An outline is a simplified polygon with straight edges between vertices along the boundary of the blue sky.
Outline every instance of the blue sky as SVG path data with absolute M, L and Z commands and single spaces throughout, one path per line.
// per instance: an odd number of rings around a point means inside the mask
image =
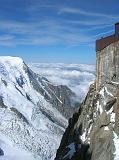
M 95 64 L 95 40 L 103 36 L 114 33 L 114 23 L 119 21 L 119 4 L 118 0 L 0 0 L 0 55 L 5 55 L 18 56 L 22 57 L 25 61 L 29 62 L 52 62 L 75 63 L 82 63 Z

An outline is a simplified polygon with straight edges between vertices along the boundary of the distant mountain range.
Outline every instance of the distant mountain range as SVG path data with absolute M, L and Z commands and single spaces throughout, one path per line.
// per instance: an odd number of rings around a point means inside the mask
M 43 76 L 44 76 L 54 84 L 61 85 L 65 85 L 69 87 L 77 96 L 77 100 L 75 97 L 75 101 L 81 102 L 85 97 L 89 87 L 91 83 L 93 83 L 95 79 L 95 65 L 79 64 L 72 64 L 54 63 L 32 63 L 28 64 L 32 69 L 35 72 Z

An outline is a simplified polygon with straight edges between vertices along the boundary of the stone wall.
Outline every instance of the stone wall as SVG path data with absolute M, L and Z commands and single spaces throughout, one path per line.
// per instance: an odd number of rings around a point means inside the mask
M 118 84 L 119 80 L 119 41 L 116 42 L 111 44 L 102 50 L 97 52 L 96 59 L 96 75 L 97 73 L 96 80 L 96 88 L 98 89 L 101 84 L 108 83 L 112 83 L 117 82 Z

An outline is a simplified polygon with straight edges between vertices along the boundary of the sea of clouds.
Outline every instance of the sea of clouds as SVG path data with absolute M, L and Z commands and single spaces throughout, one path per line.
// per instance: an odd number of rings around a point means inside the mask
M 71 64 L 53 63 L 30 63 L 29 65 L 33 71 L 45 77 L 54 84 L 59 85 L 59 84 L 63 85 L 67 85 L 72 91 L 76 93 L 79 102 L 83 100 L 85 96 L 88 91 L 90 84 L 94 82 L 95 78 L 95 65 L 77 64 Z

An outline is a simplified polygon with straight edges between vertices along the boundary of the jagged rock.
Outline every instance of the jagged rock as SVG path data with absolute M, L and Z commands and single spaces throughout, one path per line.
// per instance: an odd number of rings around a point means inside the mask
M 90 89 L 84 102 L 83 102 L 79 112 L 75 115 L 75 113 L 73 119 L 72 117 L 73 125 L 69 120 L 69 125 L 64 135 L 59 148 L 56 156 L 56 160 L 69 160 L 69 159 L 74 160 L 78 159 L 79 160 L 112 160 L 113 158 L 114 149 L 113 138 L 113 123 L 110 122 L 110 119 L 111 113 L 108 113 L 105 109 L 105 105 L 103 101 L 103 109 L 99 108 L 98 104 L 99 98 L 99 92 L 96 91 L 95 86 L 96 85 L 91 85 Z M 72 143 L 74 143 L 76 147 L 76 151 L 72 157 L 71 158 L 67 157 L 67 159 L 65 156 L 67 152 L 66 151 L 67 146 L 71 144 Z M 76 121 L 73 120 L 76 119 Z
M 116 98 L 114 97 L 110 97 L 107 102 L 105 107 L 106 111 L 109 111 L 111 108 L 116 102 Z

